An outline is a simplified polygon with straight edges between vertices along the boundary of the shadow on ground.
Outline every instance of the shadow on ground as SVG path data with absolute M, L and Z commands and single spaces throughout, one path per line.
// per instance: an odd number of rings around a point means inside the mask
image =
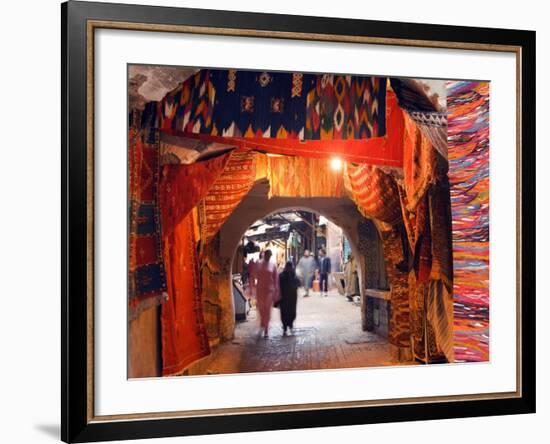
M 50 437 L 56 440 L 56 441 L 60 440 L 60 425 L 58 424 L 35 424 L 35 429 L 39 431 L 45 435 Z

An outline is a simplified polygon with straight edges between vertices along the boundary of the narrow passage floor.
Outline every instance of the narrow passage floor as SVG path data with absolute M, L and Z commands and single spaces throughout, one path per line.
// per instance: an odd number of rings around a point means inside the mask
M 279 310 L 273 307 L 268 339 L 259 334 L 259 324 L 255 309 L 252 308 L 246 321 L 237 323 L 233 340 L 220 345 L 208 359 L 207 367 L 202 369 L 201 373 L 216 374 L 302 370 L 327 369 L 391 365 L 389 350 L 387 339 L 372 333 L 362 331 L 360 307 L 334 291 L 325 296 L 310 291 L 310 297 L 304 297 L 301 290 L 298 298 L 297 317 L 293 334 L 283 337 Z

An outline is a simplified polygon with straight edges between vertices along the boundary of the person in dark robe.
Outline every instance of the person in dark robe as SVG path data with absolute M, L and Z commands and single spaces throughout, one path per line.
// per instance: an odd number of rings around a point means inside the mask
M 281 294 L 279 305 L 283 327 L 283 335 L 286 336 L 288 329 L 292 333 L 294 323 L 296 316 L 297 296 L 297 292 L 300 282 L 296 275 L 294 267 L 291 261 L 288 261 L 279 277 L 279 286 Z

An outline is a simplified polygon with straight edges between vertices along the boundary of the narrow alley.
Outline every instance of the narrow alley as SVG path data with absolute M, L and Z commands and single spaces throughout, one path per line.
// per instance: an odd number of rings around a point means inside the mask
M 256 310 L 252 308 L 246 321 L 236 324 L 234 340 L 221 344 L 205 361 L 203 365 L 196 367 L 196 374 L 218 374 L 348 368 L 387 365 L 391 365 L 387 339 L 361 330 L 361 321 L 360 306 L 350 302 L 336 291 L 331 291 L 326 298 L 313 291 L 309 297 L 304 297 L 300 288 L 295 327 L 292 335 L 283 336 L 281 326 L 279 309 L 273 307 L 268 339 L 260 334 Z

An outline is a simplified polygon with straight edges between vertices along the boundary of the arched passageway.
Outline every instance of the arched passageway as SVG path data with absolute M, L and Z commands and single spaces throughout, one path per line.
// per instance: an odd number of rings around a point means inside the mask
M 321 214 L 340 227 L 349 239 L 352 249 L 360 261 L 359 271 L 360 287 L 364 288 L 364 275 L 365 263 L 364 258 L 359 249 L 360 224 L 369 223 L 358 211 L 356 206 L 349 198 L 326 198 L 322 197 L 310 198 L 288 197 L 268 197 L 269 185 L 267 181 L 262 180 L 257 182 L 220 229 L 217 248 L 211 249 L 210 254 L 216 254 L 223 274 L 220 278 L 222 285 L 225 284 L 226 291 L 220 290 L 221 313 L 220 334 L 221 339 L 228 339 L 232 338 L 235 321 L 232 300 L 230 296 L 231 270 L 232 261 L 237 247 L 244 233 L 253 222 L 272 213 L 290 208 L 303 209 Z
M 261 216 L 263 218 L 293 210 L 302 212 L 302 214 L 314 214 L 324 217 L 334 225 L 340 229 L 348 241 L 351 250 L 355 258 L 361 258 L 362 256 L 357 245 L 357 239 L 350 236 L 350 229 L 356 237 L 357 234 L 353 228 L 353 223 L 346 227 L 341 227 L 334 219 L 340 202 L 332 202 L 328 201 L 322 202 L 313 202 L 312 206 L 301 205 L 297 205 L 279 208 Z M 237 259 L 237 250 L 241 240 L 248 229 L 254 222 L 244 226 L 244 230 L 241 229 L 241 235 L 238 237 L 229 237 L 227 242 L 220 244 L 229 249 L 226 251 L 232 251 L 231 256 L 231 264 L 229 270 L 234 270 Z M 359 284 L 359 294 L 362 294 L 361 289 L 365 287 L 364 282 L 364 274 L 362 266 L 358 266 L 357 269 Z M 228 304 L 226 309 L 228 318 L 235 319 L 235 313 L 234 308 Z M 317 255 L 317 250 L 318 246 L 309 247 L 309 249 L 315 257 Z M 295 266 L 301 256 L 294 258 Z M 357 310 L 357 313 L 361 319 L 362 310 Z M 318 209 L 322 205 L 322 212 L 314 208 L 314 204 Z M 232 279 L 231 273 L 228 274 L 230 284 Z M 364 325 L 360 321 L 359 326 Z M 296 201 L 303 200 L 298 198 Z M 278 204 L 278 202 L 273 203 Z M 247 222 L 242 223 L 247 224 Z
M 259 179 L 222 226 L 217 236 L 206 248 L 206 267 L 202 274 L 205 316 L 209 338 L 214 350 L 212 355 L 190 367 L 189 374 L 226 373 L 237 371 L 288 370 L 301 368 L 304 364 L 285 356 L 292 350 L 303 357 L 311 355 L 307 362 L 318 362 L 315 368 L 353 367 L 357 366 L 382 365 L 390 360 L 386 323 L 385 336 L 374 334 L 373 316 L 374 308 L 366 294 L 367 288 L 377 288 L 382 293 L 390 288 L 382 288 L 381 281 L 386 281 L 383 247 L 378 231 L 373 222 L 360 214 L 355 203 L 347 197 L 332 198 L 324 197 L 305 198 L 297 197 L 269 197 L 269 182 Z M 297 328 L 302 340 L 303 349 L 296 350 L 296 341 L 280 338 L 280 331 L 267 343 L 258 343 L 255 318 L 245 325 L 236 325 L 233 294 L 232 269 L 236 251 L 245 233 L 254 222 L 267 216 L 292 209 L 315 213 L 323 216 L 341 229 L 348 240 L 356 261 L 359 280 L 360 306 L 350 304 L 342 295 L 322 301 L 324 305 L 300 299 L 302 319 L 306 322 Z M 388 302 L 383 300 L 378 313 L 386 313 L 385 319 L 388 323 Z M 330 349 L 339 350 L 340 356 L 330 355 Z M 239 369 L 235 369 L 235 356 L 239 356 Z M 275 314 L 275 323 L 279 323 L 278 314 Z M 272 361 L 268 364 L 266 356 L 271 356 Z M 326 355 L 326 359 L 319 360 L 320 355 Z M 351 358 L 346 361 L 343 356 Z M 277 368 L 267 368 L 272 365 Z

